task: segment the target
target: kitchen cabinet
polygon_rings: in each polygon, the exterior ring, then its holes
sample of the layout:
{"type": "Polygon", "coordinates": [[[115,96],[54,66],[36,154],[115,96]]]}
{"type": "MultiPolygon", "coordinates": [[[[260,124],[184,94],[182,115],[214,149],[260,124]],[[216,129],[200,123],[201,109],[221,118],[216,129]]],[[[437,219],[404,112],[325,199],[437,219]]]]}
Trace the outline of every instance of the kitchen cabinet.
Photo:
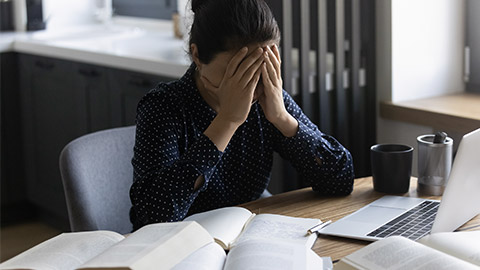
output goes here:
{"type": "Polygon", "coordinates": [[[39,209],[40,216],[58,228],[64,230],[69,230],[68,218],[63,188],[58,163],[60,153],[64,146],[76,138],[88,133],[109,128],[134,124],[137,104],[141,97],[159,81],[171,79],[152,75],[69,61],[27,54],[19,54],[19,70],[18,68],[22,118],[24,161],[27,183],[27,196],[39,209]]]}
{"type": "Polygon", "coordinates": [[[1,208],[1,226],[28,219],[34,214],[31,206],[28,202],[26,194],[26,182],[25,173],[23,169],[23,154],[21,150],[22,146],[22,132],[20,114],[20,98],[18,89],[17,68],[18,67],[17,54],[13,52],[0,53],[0,103],[1,112],[0,114],[1,140],[0,145],[1,155],[0,162],[1,208]]]}
{"type": "Polygon", "coordinates": [[[75,84],[72,71],[74,67],[72,62],[36,56],[20,55],[20,84],[25,162],[25,169],[27,176],[27,194],[29,199],[41,209],[40,214],[46,216],[60,229],[68,230],[68,219],[65,200],[58,165],[58,158],[61,151],[68,142],[87,132],[86,99],[79,86],[75,84]]]}
{"type": "Polygon", "coordinates": [[[110,93],[111,99],[111,118],[115,126],[123,126],[135,124],[136,112],[136,108],[139,101],[150,89],[154,88],[157,83],[161,81],[166,81],[173,80],[170,78],[157,76],[115,69],[110,69],[108,73],[108,81],[111,89],[110,93]]]}
{"type": "Polygon", "coordinates": [[[85,100],[85,113],[84,117],[86,117],[86,132],[88,133],[113,127],[113,124],[109,113],[111,108],[109,90],[107,76],[107,68],[88,64],[78,63],[73,63],[73,80],[76,85],[77,91],[79,91],[85,100]]]}

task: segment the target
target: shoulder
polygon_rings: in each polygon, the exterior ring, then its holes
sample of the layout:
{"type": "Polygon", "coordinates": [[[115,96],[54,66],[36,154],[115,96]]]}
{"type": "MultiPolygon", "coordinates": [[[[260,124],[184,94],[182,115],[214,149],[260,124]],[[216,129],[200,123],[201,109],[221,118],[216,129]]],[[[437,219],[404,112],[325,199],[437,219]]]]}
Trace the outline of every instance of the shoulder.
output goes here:
{"type": "Polygon", "coordinates": [[[185,93],[179,85],[178,80],[166,83],[160,83],[153,89],[143,96],[139,102],[137,108],[137,121],[139,120],[156,121],[154,122],[166,120],[165,118],[176,117],[182,112],[186,102],[185,93]]]}
{"type": "Polygon", "coordinates": [[[177,108],[182,107],[185,102],[184,94],[177,80],[172,82],[164,83],[165,82],[160,83],[141,98],[141,100],[139,101],[137,110],[148,111],[160,111],[158,110],[172,111],[171,108],[177,108]]]}

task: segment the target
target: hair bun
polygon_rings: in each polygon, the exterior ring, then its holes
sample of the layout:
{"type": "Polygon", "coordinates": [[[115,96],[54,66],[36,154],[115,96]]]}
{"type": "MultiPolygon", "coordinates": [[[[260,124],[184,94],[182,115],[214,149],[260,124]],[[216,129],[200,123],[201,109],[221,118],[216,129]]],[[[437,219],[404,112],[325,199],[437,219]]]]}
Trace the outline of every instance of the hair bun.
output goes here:
{"type": "Polygon", "coordinates": [[[205,5],[205,3],[209,0],[191,0],[192,11],[195,13],[197,13],[197,12],[201,7],[205,5]]]}

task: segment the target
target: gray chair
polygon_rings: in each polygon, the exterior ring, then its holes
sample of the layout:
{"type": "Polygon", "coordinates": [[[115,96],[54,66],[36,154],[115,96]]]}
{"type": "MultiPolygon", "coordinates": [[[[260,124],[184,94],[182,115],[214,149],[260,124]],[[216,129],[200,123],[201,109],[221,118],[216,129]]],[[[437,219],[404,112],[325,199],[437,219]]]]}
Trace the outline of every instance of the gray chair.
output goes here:
{"type": "Polygon", "coordinates": [[[135,137],[135,126],[131,126],[105,130],[85,135],[74,140],[65,146],[60,155],[59,162],[66,200],[71,230],[76,231],[99,230],[112,230],[123,234],[131,232],[132,226],[129,217],[129,212],[131,205],[129,197],[129,190],[133,180],[133,168],[131,164],[135,137]]]}
{"type": "Polygon", "coordinates": [[[259,199],[271,197],[272,195],[266,188],[262,194],[261,194],[259,199]]]}
{"type": "MultiPolygon", "coordinates": [[[[131,164],[135,137],[135,126],[131,126],[100,131],[82,136],[74,140],[65,146],[60,155],[60,168],[66,200],[71,230],[76,231],[101,230],[112,230],[123,234],[131,232],[132,228],[129,217],[129,211],[131,207],[129,196],[129,190],[133,180],[133,168],[131,164]]],[[[266,189],[260,197],[264,198],[272,195],[266,189]]]]}

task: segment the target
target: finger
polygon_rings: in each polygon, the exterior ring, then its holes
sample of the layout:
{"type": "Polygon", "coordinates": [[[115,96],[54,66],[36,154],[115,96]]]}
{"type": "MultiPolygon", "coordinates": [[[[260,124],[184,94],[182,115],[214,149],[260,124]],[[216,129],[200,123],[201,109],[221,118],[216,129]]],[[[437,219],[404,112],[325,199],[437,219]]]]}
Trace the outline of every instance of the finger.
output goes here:
{"type": "Polygon", "coordinates": [[[260,79],[262,73],[261,69],[257,69],[255,73],[253,78],[251,79],[247,85],[247,88],[251,91],[252,97],[253,99],[253,94],[260,79]]]}
{"type": "Polygon", "coordinates": [[[262,72],[260,68],[258,68],[255,74],[253,82],[254,89],[255,89],[259,82],[261,77],[262,72]]]}
{"type": "Polygon", "coordinates": [[[238,51],[232,58],[229,62],[225,73],[224,77],[226,76],[228,78],[232,77],[235,73],[236,72],[239,65],[247,54],[248,52],[248,48],[246,47],[244,47],[238,51]]]}
{"type": "Polygon", "coordinates": [[[262,81],[265,87],[265,90],[270,89],[273,87],[273,84],[269,76],[269,75],[266,65],[267,67],[266,63],[263,63],[262,68],[261,66],[262,72],[262,81]]]}
{"type": "Polygon", "coordinates": [[[266,70],[268,73],[269,78],[274,86],[275,84],[276,86],[275,82],[277,81],[278,77],[274,66],[269,57],[265,62],[266,70]]]}
{"type": "Polygon", "coordinates": [[[281,65],[282,61],[281,59],[279,50],[277,45],[275,44],[274,43],[273,51],[277,59],[278,63],[278,75],[281,79],[281,65]]]}
{"type": "Polygon", "coordinates": [[[259,57],[253,65],[251,65],[245,73],[240,81],[240,85],[245,86],[250,82],[255,75],[257,71],[258,70],[259,70],[261,65],[264,61],[265,60],[261,57],[259,57]]]}
{"type": "Polygon", "coordinates": [[[267,51],[269,56],[270,61],[273,63],[276,74],[276,77],[274,78],[279,78],[281,74],[281,64],[278,52],[276,49],[276,45],[274,45],[274,51],[269,47],[267,47],[267,51]],[[276,51],[276,54],[275,52],[276,51]]]}
{"type": "Polygon", "coordinates": [[[279,63],[281,64],[281,59],[279,49],[278,51],[278,47],[275,43],[272,50],[273,51],[279,63]]]}
{"type": "Polygon", "coordinates": [[[261,48],[256,48],[251,54],[245,58],[243,60],[239,66],[236,73],[235,72],[235,76],[238,76],[239,81],[252,64],[253,65],[259,59],[263,52],[263,49],[261,48]]]}

